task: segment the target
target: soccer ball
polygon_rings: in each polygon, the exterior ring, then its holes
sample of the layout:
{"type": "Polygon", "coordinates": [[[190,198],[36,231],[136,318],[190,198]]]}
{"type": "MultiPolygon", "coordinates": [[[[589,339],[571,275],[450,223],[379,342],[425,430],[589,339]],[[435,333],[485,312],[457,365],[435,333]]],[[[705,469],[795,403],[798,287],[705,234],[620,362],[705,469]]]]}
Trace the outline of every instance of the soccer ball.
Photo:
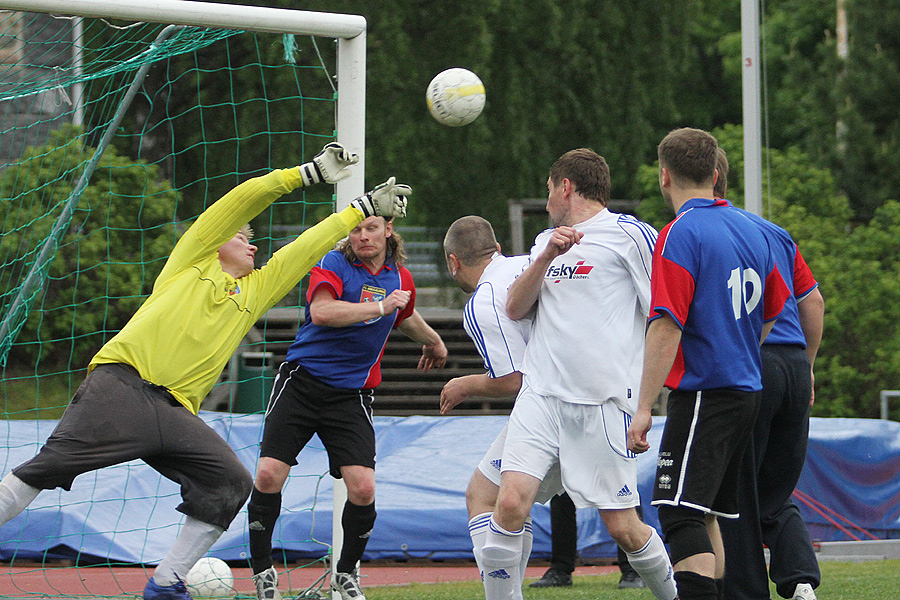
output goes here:
{"type": "Polygon", "coordinates": [[[234,580],[230,567],[222,560],[212,557],[203,557],[191,568],[186,577],[185,585],[192,597],[234,598],[236,592],[233,586],[234,580]]]}
{"type": "Polygon", "coordinates": [[[441,72],[433,78],[426,90],[426,102],[431,115],[439,122],[445,125],[456,127],[469,124],[481,114],[485,104],[485,90],[482,82],[475,73],[463,68],[452,68],[441,72]]]}

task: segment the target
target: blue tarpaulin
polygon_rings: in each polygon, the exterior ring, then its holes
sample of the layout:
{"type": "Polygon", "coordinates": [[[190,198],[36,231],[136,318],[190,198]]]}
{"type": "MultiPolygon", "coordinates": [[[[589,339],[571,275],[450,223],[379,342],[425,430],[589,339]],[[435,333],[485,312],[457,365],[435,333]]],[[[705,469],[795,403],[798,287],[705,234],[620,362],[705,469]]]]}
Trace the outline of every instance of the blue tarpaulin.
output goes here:
{"type": "MultiPolygon", "coordinates": [[[[475,466],[506,421],[506,416],[462,417],[375,417],[378,453],[376,504],[378,516],[365,559],[432,558],[436,559],[471,558],[464,491],[475,466]]],[[[78,477],[71,492],[45,490],[27,510],[0,529],[0,558],[49,556],[82,557],[129,563],[158,563],[177,534],[182,515],[174,510],[181,500],[177,486],[137,460],[78,477]]],[[[867,538],[853,524],[880,538],[900,538],[900,423],[876,420],[812,418],[808,459],[797,489],[810,501],[800,506],[814,540],[830,541],[851,539],[836,524],[863,539],[867,538]]],[[[323,556],[331,539],[332,517],[332,480],[327,474],[327,457],[316,437],[300,455],[286,486],[274,544],[293,560],[323,556]]],[[[0,439],[6,440],[0,458],[3,474],[34,455],[55,426],[55,421],[0,421],[0,439]]],[[[200,414],[230,443],[249,470],[253,473],[262,429],[262,415],[200,414]]],[[[615,557],[615,548],[595,510],[579,510],[578,546],[582,557],[615,557]]],[[[247,558],[247,516],[243,510],[210,553],[225,560],[239,561],[247,558]]],[[[656,456],[653,450],[638,457],[639,485],[646,521],[658,528],[656,510],[649,505],[656,456]]],[[[549,505],[534,506],[534,557],[550,556],[549,505]]],[[[648,440],[656,448],[665,419],[656,417],[648,440]]]]}

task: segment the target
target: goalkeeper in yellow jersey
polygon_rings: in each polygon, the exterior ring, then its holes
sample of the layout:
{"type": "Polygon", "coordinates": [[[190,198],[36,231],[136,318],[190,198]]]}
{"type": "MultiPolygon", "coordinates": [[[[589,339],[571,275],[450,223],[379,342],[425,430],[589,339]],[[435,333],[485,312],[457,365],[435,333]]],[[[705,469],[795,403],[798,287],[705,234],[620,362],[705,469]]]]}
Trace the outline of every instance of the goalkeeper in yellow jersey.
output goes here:
{"type": "Polygon", "coordinates": [[[182,580],[195,562],[204,555],[232,521],[250,494],[254,480],[228,444],[196,414],[200,405],[246,333],[262,315],[296,285],[316,262],[359,223],[370,216],[405,217],[408,186],[396,184],[393,178],[351,202],[349,207],[326,218],[273,255],[263,268],[254,269],[255,247],[249,241],[245,224],[285,193],[320,182],[334,183],[350,176],[349,167],[359,159],[338,143],[330,143],[310,162],[293,168],[277,170],[242,183],[207,209],[180,239],[156,281],[150,296],[117,335],[110,339],[90,361],[88,373],[57,426],[39,453],[0,480],[0,526],[16,516],[33,501],[40,491],[60,487],[68,491],[78,474],[139,458],[181,487],[182,502],[176,509],[187,516],[176,541],[145,586],[144,600],[191,600],[182,580]]]}

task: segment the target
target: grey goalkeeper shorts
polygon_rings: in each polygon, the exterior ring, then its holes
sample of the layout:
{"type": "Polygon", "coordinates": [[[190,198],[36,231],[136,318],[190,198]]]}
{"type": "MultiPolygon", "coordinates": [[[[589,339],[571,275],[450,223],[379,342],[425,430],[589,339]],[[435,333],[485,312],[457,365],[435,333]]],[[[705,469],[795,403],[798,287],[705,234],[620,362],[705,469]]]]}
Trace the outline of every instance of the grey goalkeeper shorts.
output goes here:
{"type": "Polygon", "coordinates": [[[42,489],[62,488],[68,491],[77,475],[105,467],[139,459],[181,487],[182,502],[176,509],[205,523],[227,528],[246,500],[252,488],[252,477],[228,444],[201,419],[183,406],[165,389],[143,380],[131,366],[120,364],[98,365],[79,387],[55,429],[37,455],[13,470],[16,476],[29,485],[42,489]]]}

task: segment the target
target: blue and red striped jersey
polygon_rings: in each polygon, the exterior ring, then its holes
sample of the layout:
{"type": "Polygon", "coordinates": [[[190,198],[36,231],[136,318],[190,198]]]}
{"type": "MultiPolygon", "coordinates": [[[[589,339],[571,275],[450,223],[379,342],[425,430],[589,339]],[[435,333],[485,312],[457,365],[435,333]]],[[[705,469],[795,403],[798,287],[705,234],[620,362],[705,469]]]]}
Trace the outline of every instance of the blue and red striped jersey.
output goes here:
{"type": "Polygon", "coordinates": [[[375,388],[381,383],[380,362],[390,331],[413,313],[415,302],[415,287],[411,273],[404,267],[388,262],[376,273],[372,273],[360,262],[351,263],[340,251],[332,250],[311,270],[304,321],[287,353],[286,359],[300,365],[320,381],[337,388],[352,389],[375,388]],[[397,288],[412,292],[410,300],[404,310],[344,327],[316,326],[311,319],[309,305],[314,293],[322,286],[329,288],[336,299],[348,302],[379,302],[397,288]]]}
{"type": "Polygon", "coordinates": [[[790,293],[779,271],[768,240],[757,225],[724,200],[694,198],[683,204],[675,219],[661,231],[654,252],[651,286],[651,321],[665,314],[670,315],[683,331],[675,361],[665,385],[671,389],[690,390],[725,388],[753,391],[761,390],[760,338],[764,322],[778,318],[790,293]]]}
{"type": "Polygon", "coordinates": [[[794,241],[783,228],[750,212],[738,209],[760,227],[764,234],[770,241],[770,245],[775,255],[776,264],[792,295],[789,299],[764,343],[771,344],[798,345],[805,348],[807,344],[800,322],[797,303],[807,296],[818,284],[794,241]]]}

